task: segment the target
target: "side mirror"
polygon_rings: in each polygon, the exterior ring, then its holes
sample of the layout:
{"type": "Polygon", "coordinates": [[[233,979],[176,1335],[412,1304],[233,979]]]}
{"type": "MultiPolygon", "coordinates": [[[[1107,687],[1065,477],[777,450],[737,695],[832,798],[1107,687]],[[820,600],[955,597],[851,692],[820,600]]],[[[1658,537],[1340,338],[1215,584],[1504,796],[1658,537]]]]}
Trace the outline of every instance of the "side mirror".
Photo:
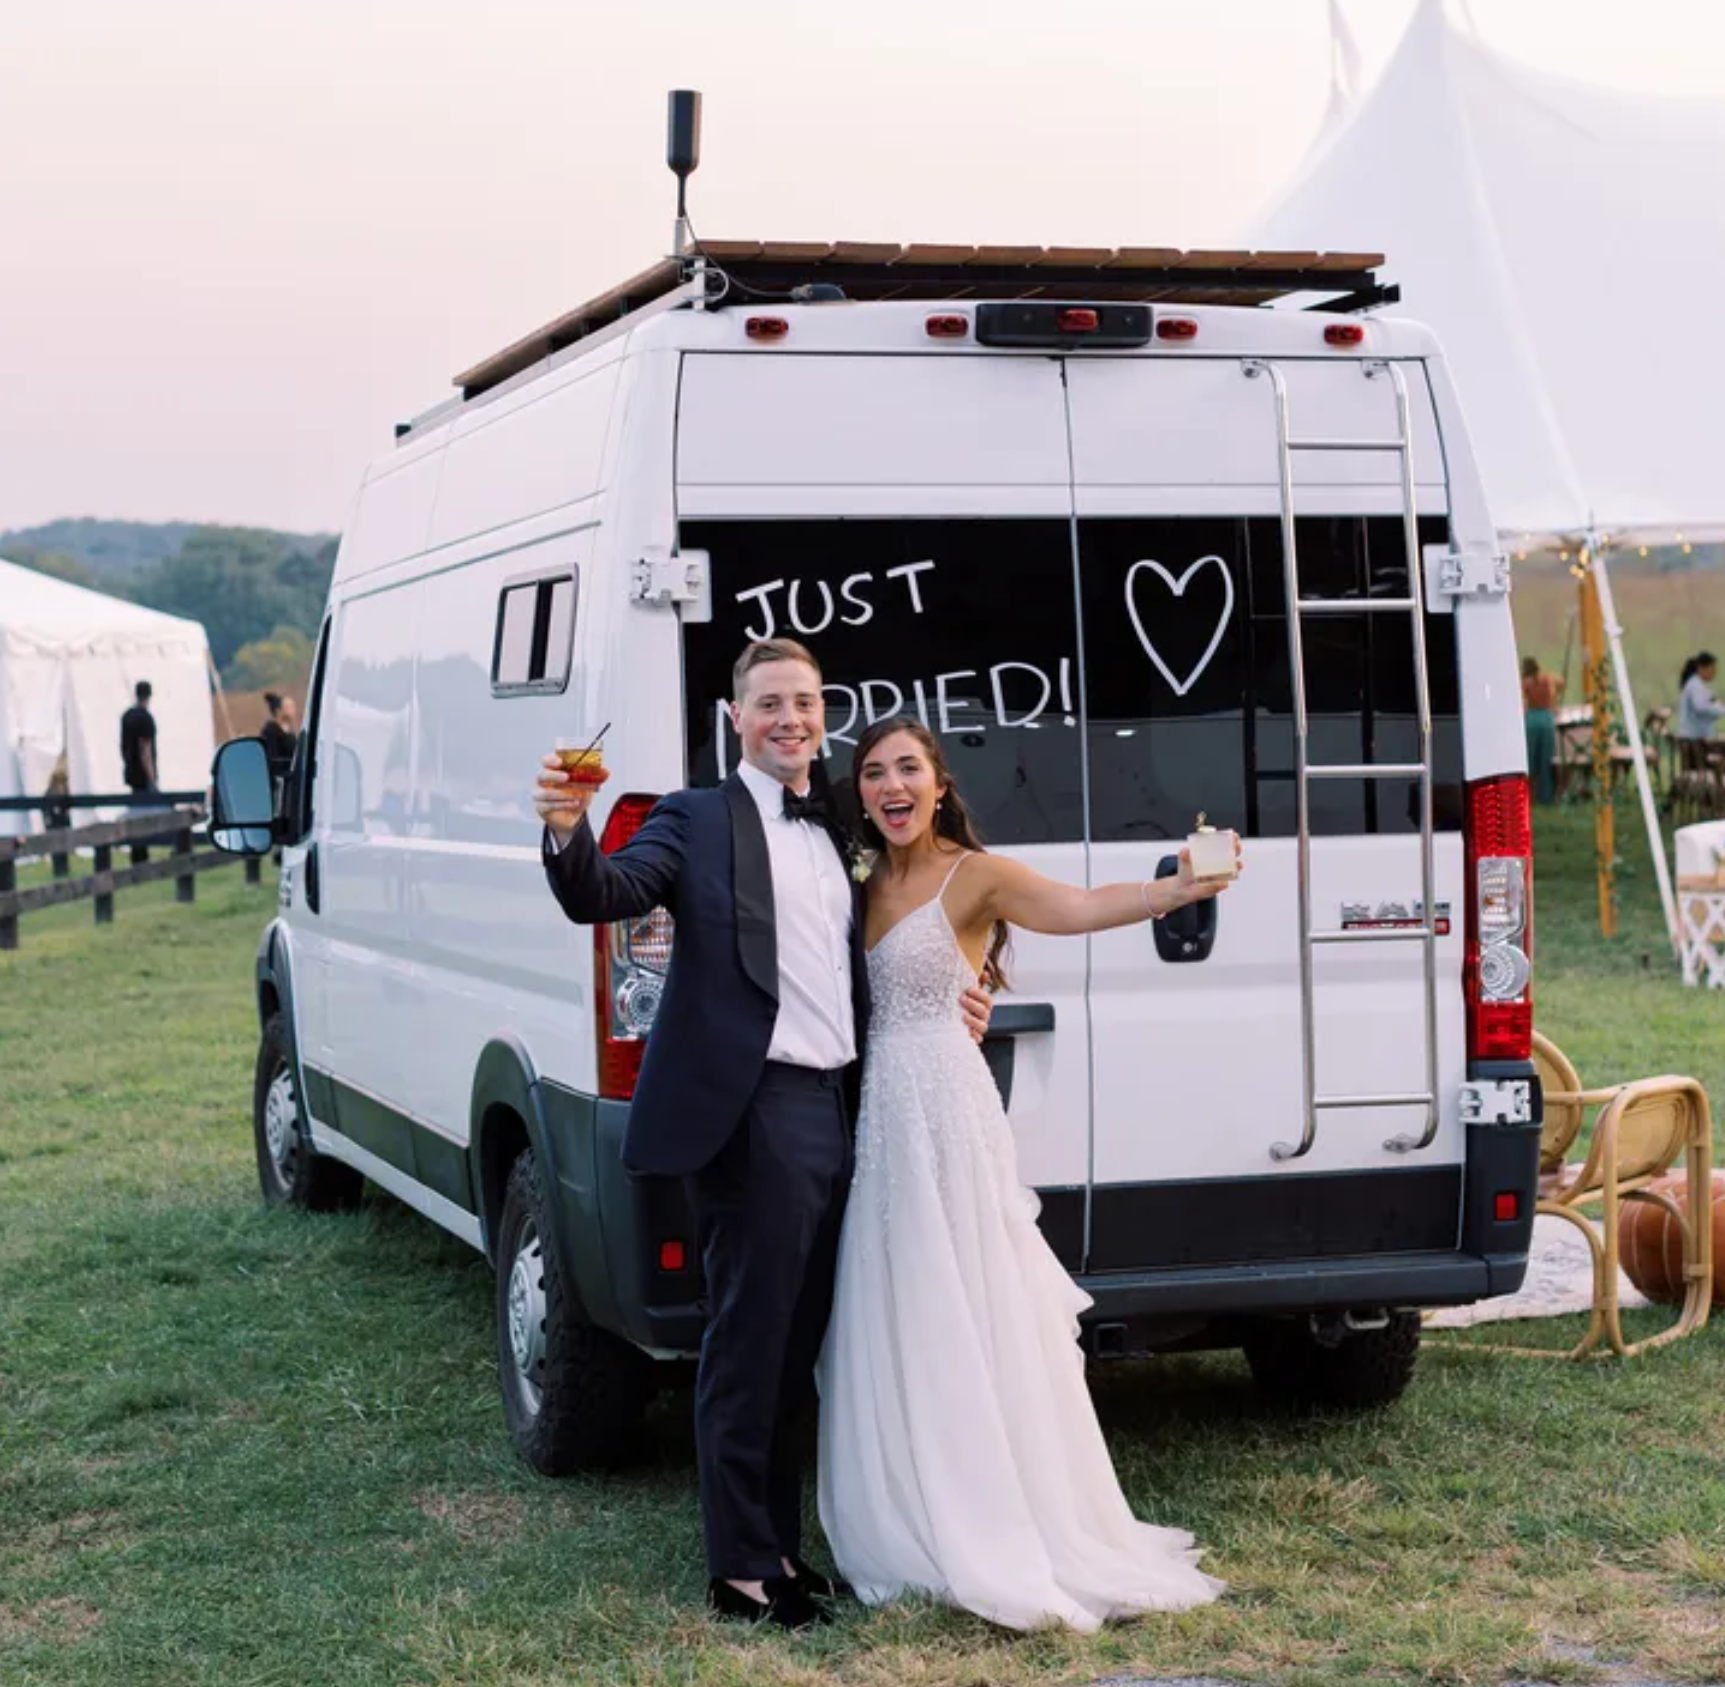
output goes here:
{"type": "Polygon", "coordinates": [[[212,801],[209,829],[210,842],[221,852],[243,855],[265,855],[275,842],[274,788],[267,752],[260,738],[230,740],[219,749],[212,770],[212,801]]]}

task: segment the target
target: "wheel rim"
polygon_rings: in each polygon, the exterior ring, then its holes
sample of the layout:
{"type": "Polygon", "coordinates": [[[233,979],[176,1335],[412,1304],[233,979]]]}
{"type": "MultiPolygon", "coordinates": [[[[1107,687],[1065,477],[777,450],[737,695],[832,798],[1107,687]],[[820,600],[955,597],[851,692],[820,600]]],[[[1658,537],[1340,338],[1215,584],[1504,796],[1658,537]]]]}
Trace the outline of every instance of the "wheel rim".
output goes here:
{"type": "Polygon", "coordinates": [[[530,1413],[538,1413],[542,1396],[540,1381],[544,1367],[546,1311],[545,1307],[543,1249],[535,1229],[529,1225],[522,1230],[510,1272],[507,1295],[507,1334],[519,1392],[530,1413]]]}
{"type": "Polygon", "coordinates": [[[300,1149],[300,1137],[297,1105],[289,1069],[285,1063],[277,1068],[266,1094],[264,1113],[264,1129],[266,1148],[276,1175],[284,1187],[291,1185],[300,1149]]]}

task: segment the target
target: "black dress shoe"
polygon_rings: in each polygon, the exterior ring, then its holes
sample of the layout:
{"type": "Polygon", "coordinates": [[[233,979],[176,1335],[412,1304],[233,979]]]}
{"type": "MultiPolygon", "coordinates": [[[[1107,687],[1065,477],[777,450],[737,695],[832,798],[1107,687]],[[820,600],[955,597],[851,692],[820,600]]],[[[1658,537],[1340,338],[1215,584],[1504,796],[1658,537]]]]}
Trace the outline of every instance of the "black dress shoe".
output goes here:
{"type": "Polygon", "coordinates": [[[758,1601],[723,1579],[715,1578],[709,1580],[708,1604],[717,1615],[729,1619],[757,1623],[767,1620],[772,1611],[770,1602],[758,1601]]]}
{"type": "Polygon", "coordinates": [[[765,1579],[762,1586],[768,1597],[765,1602],[757,1600],[722,1579],[715,1578],[709,1581],[708,1605],[719,1617],[756,1624],[768,1622],[792,1631],[830,1620],[797,1585],[792,1579],[781,1576],[765,1579]]]}
{"type": "Polygon", "coordinates": [[[811,1598],[826,1601],[854,1598],[854,1591],[849,1584],[835,1577],[829,1578],[814,1569],[798,1556],[791,1555],[789,1561],[792,1566],[792,1575],[796,1585],[811,1598]]]}

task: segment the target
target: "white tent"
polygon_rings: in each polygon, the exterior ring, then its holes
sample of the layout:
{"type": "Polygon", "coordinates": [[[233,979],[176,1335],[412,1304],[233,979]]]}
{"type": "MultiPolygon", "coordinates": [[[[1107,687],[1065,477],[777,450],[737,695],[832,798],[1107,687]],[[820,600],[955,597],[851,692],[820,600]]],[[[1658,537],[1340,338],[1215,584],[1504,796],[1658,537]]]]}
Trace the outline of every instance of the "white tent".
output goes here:
{"type": "Polygon", "coordinates": [[[1333,4],[1338,69],[1325,129],[1294,183],[1243,242],[1255,249],[1384,251],[1387,278],[1402,285],[1401,311],[1434,327],[1452,364],[1498,528],[1524,544],[1594,534],[1618,542],[1725,535],[1725,308],[1725,103],[1627,94],[1545,74],[1492,50],[1440,0],[1424,0],[1380,81],[1362,98],[1350,99],[1342,74],[1346,31],[1333,4]]]}
{"type": "MultiPolygon", "coordinates": [[[[151,610],[0,560],[0,796],[43,793],[60,757],[65,754],[72,793],[116,794],[124,789],[118,725],[139,680],[148,680],[154,690],[150,708],[157,722],[158,782],[166,790],[201,790],[207,785],[213,747],[207,636],[201,624],[151,610]]],[[[15,835],[33,829],[36,816],[0,813],[0,835],[15,835]]]]}

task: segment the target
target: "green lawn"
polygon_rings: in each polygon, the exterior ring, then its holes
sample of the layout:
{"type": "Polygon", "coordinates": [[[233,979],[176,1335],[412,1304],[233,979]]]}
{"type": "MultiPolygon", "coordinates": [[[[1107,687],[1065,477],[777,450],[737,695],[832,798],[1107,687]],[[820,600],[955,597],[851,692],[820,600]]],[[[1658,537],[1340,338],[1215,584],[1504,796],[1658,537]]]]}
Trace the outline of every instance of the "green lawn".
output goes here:
{"type": "MultiPolygon", "coordinates": [[[[0,1681],[11,1687],[364,1687],[395,1683],[543,1687],[551,1683],[840,1683],[948,1687],[1195,1672],[1285,1682],[1597,1680],[1633,1662],[1672,1679],[1725,1678],[1725,1326],[1628,1366],[1539,1364],[1431,1345],[1405,1402],[1379,1418],[1299,1420],[1265,1409],[1233,1356],[1173,1359],[1102,1370],[1095,1392],[1127,1490],[1142,1514],[1195,1529],[1234,1591],[1206,1611],[1115,1627],[1100,1637],[1004,1638],[980,1622],[925,1608],[856,1613],[817,1638],[754,1637],[706,1623],[687,1397],[656,1407],[649,1461],[615,1477],[546,1482],[515,1460],[504,1435],[491,1354],[491,1280],[478,1256],[382,1197],[349,1216],[314,1218],[259,1207],[247,1114],[254,1040],[250,955],[275,896],[271,872],[257,888],[230,870],[202,877],[195,908],[175,907],[168,885],[120,894],[113,927],[92,929],[88,903],[26,919],[21,951],[0,958],[0,1681]]],[[[1591,846],[1586,813],[1554,811],[1539,825],[1540,1017],[1593,1082],[1669,1068],[1694,1070],[1725,1096],[1725,997],[1680,989],[1666,958],[1644,852],[1625,823],[1624,937],[1609,948],[1591,934],[1591,846]]]]}

